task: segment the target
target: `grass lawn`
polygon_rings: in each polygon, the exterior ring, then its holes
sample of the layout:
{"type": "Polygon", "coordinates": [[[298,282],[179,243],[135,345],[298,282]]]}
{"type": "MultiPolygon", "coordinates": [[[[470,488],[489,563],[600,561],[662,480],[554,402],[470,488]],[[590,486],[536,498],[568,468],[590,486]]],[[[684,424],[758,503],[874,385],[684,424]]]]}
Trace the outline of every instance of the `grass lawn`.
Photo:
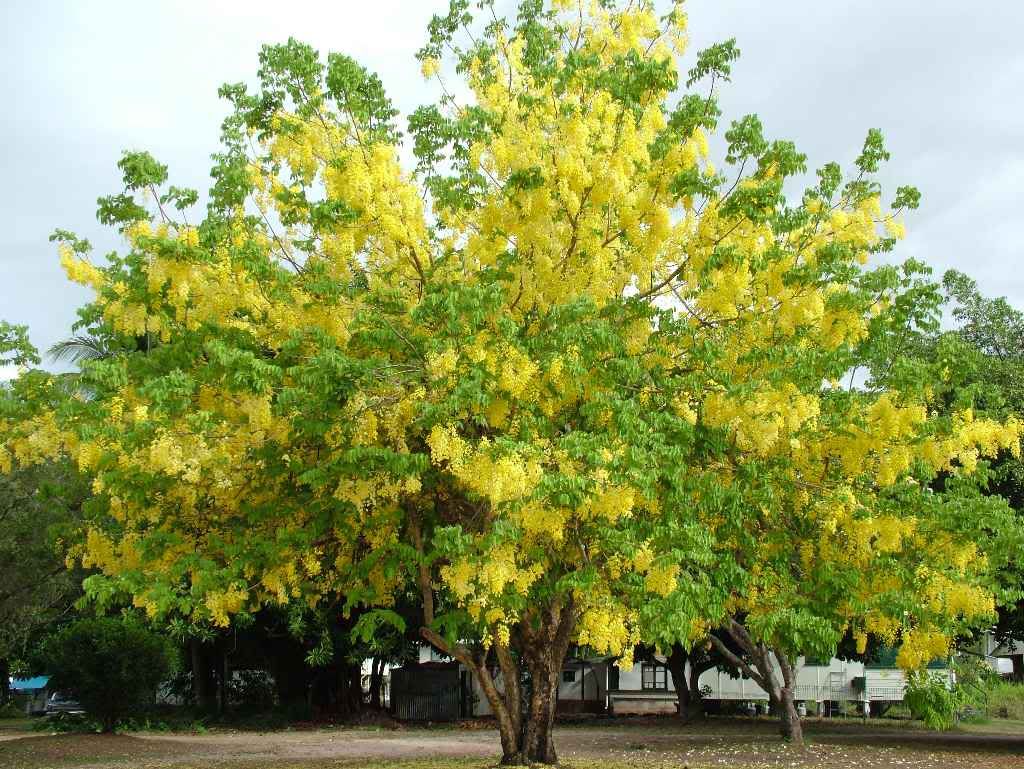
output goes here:
{"type": "Polygon", "coordinates": [[[963,722],[957,725],[956,730],[974,734],[1017,735],[1024,735],[1024,720],[993,718],[972,722],[963,722]]]}
{"type": "Polygon", "coordinates": [[[7,734],[31,731],[35,719],[26,718],[6,718],[0,719],[0,736],[7,734]]]}

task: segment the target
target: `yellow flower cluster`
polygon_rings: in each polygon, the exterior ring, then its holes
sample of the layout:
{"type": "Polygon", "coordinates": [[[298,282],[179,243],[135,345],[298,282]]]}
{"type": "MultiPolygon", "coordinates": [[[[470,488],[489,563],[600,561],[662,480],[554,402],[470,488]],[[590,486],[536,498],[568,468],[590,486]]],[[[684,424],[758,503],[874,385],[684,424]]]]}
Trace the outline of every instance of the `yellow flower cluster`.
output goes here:
{"type": "Polygon", "coordinates": [[[428,441],[434,463],[440,465],[447,463],[449,470],[466,488],[496,505],[513,500],[525,500],[531,496],[544,472],[538,460],[525,458],[515,454],[494,455],[494,449],[486,438],[481,440],[476,448],[472,449],[458,434],[454,426],[443,427],[436,425],[431,431],[428,441]]]}
{"type": "Polygon", "coordinates": [[[645,579],[645,588],[650,593],[665,597],[672,593],[677,588],[677,579],[681,566],[677,563],[668,563],[651,567],[647,572],[645,579]]]}
{"type": "Polygon", "coordinates": [[[588,599],[581,612],[578,625],[578,643],[589,647],[599,654],[615,655],[620,657],[619,666],[628,668],[632,666],[634,649],[640,639],[635,615],[608,597],[593,596],[588,599]]]}
{"type": "Polygon", "coordinates": [[[61,265],[69,279],[75,282],[92,288],[98,292],[104,285],[105,279],[102,271],[84,259],[77,257],[69,246],[61,243],[58,250],[61,265]]]}
{"type": "Polygon", "coordinates": [[[723,392],[713,392],[704,399],[703,410],[705,423],[713,427],[727,427],[734,436],[738,447],[742,450],[764,455],[774,453],[780,450],[788,452],[791,448],[790,439],[809,423],[813,423],[819,413],[819,403],[817,397],[800,393],[793,384],[789,384],[777,389],[766,389],[753,396],[744,398],[732,397],[723,392]]]}
{"type": "Polygon", "coordinates": [[[225,628],[230,625],[230,616],[236,613],[245,606],[248,596],[248,592],[234,584],[226,590],[210,592],[205,595],[204,603],[213,624],[218,627],[225,628]]]}
{"type": "Polygon", "coordinates": [[[38,464],[44,461],[57,459],[61,455],[71,438],[58,424],[54,414],[50,412],[44,412],[29,419],[20,425],[17,431],[5,437],[6,447],[0,447],[0,469],[10,470],[12,456],[20,465],[28,466],[38,464]]]}
{"type": "Polygon", "coordinates": [[[461,605],[465,606],[474,619],[482,618],[489,626],[504,621],[505,616],[502,604],[508,594],[524,596],[545,570],[541,563],[519,563],[520,550],[512,545],[503,545],[489,550],[483,560],[474,560],[467,557],[461,558],[441,568],[441,578],[461,605]]]}
{"type": "Polygon", "coordinates": [[[614,522],[624,516],[628,516],[632,513],[635,502],[635,491],[628,487],[617,485],[605,485],[584,503],[580,511],[580,517],[584,519],[596,518],[614,522]]]}
{"type": "Polygon", "coordinates": [[[909,671],[922,668],[933,660],[948,655],[950,646],[950,639],[942,633],[932,629],[924,628],[913,628],[903,633],[901,646],[897,654],[896,662],[899,667],[909,671]]]}
{"type": "Polygon", "coordinates": [[[427,371],[431,379],[446,379],[454,373],[455,373],[458,362],[458,353],[452,348],[447,348],[443,352],[432,354],[427,358],[427,371]]]}

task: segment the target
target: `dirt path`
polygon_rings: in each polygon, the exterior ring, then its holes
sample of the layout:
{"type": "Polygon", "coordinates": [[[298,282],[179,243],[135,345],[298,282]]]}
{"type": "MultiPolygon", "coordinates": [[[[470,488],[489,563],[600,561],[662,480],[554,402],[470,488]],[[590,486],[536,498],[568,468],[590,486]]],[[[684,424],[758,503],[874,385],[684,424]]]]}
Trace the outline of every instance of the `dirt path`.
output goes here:
{"type": "MultiPolygon", "coordinates": [[[[685,727],[673,724],[617,723],[557,728],[556,740],[562,760],[608,758],[634,765],[753,767],[822,767],[840,769],[904,766],[926,769],[1024,768],[1024,735],[944,733],[936,734],[910,729],[808,724],[808,747],[802,750],[781,742],[770,724],[724,721],[685,727]]],[[[316,765],[362,759],[410,759],[481,758],[483,767],[498,756],[500,746],[493,730],[407,729],[392,731],[325,729],[264,733],[218,731],[204,735],[185,734],[77,735],[33,735],[14,738],[8,733],[0,744],[0,768],[37,769],[54,766],[81,769],[107,769],[142,766],[151,767],[220,766],[227,767],[316,765]]]]}

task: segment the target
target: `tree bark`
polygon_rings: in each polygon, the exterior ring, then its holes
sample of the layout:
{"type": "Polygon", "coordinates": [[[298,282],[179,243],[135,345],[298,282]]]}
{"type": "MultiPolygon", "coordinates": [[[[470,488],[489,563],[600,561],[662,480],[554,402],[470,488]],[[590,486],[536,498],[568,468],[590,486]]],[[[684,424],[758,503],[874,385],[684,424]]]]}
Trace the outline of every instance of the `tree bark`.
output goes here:
{"type": "Polygon", "coordinates": [[[371,707],[378,710],[381,709],[382,703],[381,691],[383,679],[383,672],[384,660],[378,657],[374,657],[372,661],[370,680],[369,684],[370,692],[370,703],[371,707]]]}
{"type": "Polygon", "coordinates": [[[563,660],[550,650],[538,650],[527,657],[527,665],[530,672],[532,687],[524,744],[527,760],[532,763],[556,764],[558,760],[553,738],[553,728],[557,705],[557,688],[563,660]]]}
{"type": "Polygon", "coordinates": [[[689,655],[685,648],[678,642],[672,645],[671,651],[666,660],[666,664],[672,677],[673,683],[677,696],[677,716],[685,723],[689,723],[692,718],[691,707],[693,703],[686,669],[689,655]]]}
{"type": "Polygon", "coordinates": [[[492,646],[501,674],[501,689],[487,664],[488,650],[471,648],[461,643],[450,643],[430,626],[434,623],[434,599],[422,531],[414,513],[410,518],[409,535],[419,555],[416,576],[422,598],[424,623],[420,630],[421,637],[445,654],[460,662],[478,682],[498,723],[503,765],[557,764],[557,754],[553,740],[553,727],[556,710],[557,690],[563,663],[576,626],[576,610],[571,601],[556,600],[544,608],[529,610],[513,630],[510,642],[518,654],[518,662],[509,645],[493,634],[492,646]],[[524,700],[520,684],[520,664],[526,664],[532,683],[528,704],[524,700]]]}
{"type": "Polygon", "coordinates": [[[785,652],[778,648],[770,649],[763,643],[755,642],[743,625],[731,618],[725,628],[729,635],[744,652],[749,661],[734,654],[721,640],[712,635],[712,643],[728,662],[746,674],[767,692],[770,700],[780,715],[780,731],[784,739],[800,746],[803,742],[802,725],[795,704],[795,669],[785,652]],[[771,660],[772,652],[776,656],[782,676],[782,681],[776,676],[771,660]]]}
{"type": "Polygon", "coordinates": [[[558,760],[553,738],[553,729],[557,706],[557,692],[562,668],[575,628],[576,619],[574,607],[556,602],[539,614],[540,626],[534,626],[533,617],[526,617],[517,634],[520,645],[520,654],[526,662],[531,676],[532,688],[529,714],[524,743],[526,757],[531,763],[557,764],[558,760]]]}
{"type": "Polygon", "coordinates": [[[215,709],[215,702],[212,695],[211,667],[208,656],[200,639],[194,637],[189,640],[192,675],[193,694],[198,707],[204,711],[212,713],[215,709]]]}
{"type": "Polygon", "coordinates": [[[10,675],[9,662],[6,657],[0,657],[0,706],[6,705],[11,699],[9,675],[10,675]]]}
{"type": "Polygon", "coordinates": [[[795,694],[796,676],[795,669],[787,654],[777,646],[773,651],[778,662],[783,679],[778,691],[782,736],[787,740],[795,744],[802,745],[803,741],[802,723],[795,704],[795,694]]]}

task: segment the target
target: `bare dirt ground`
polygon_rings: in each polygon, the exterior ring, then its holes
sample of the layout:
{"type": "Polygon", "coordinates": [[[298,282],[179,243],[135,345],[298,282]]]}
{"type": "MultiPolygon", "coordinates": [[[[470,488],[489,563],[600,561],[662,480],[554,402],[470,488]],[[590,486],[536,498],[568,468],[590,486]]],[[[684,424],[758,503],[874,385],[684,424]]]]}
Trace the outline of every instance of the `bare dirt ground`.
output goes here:
{"type": "MultiPolygon", "coordinates": [[[[726,767],[730,769],[780,769],[784,767],[824,767],[828,769],[863,769],[885,767],[1000,769],[1024,766],[1024,734],[947,732],[939,735],[917,729],[855,723],[807,722],[807,746],[803,750],[781,742],[771,721],[716,719],[684,727],[668,719],[599,720],[557,728],[556,743],[564,763],[590,767],[726,767]]],[[[497,736],[492,730],[449,728],[407,728],[388,730],[334,728],[296,731],[258,732],[216,731],[206,734],[53,735],[0,730],[0,767],[15,769],[120,769],[128,767],[255,769],[293,769],[333,766],[382,766],[418,759],[432,759],[430,766],[492,767],[499,753],[497,736]]]]}

